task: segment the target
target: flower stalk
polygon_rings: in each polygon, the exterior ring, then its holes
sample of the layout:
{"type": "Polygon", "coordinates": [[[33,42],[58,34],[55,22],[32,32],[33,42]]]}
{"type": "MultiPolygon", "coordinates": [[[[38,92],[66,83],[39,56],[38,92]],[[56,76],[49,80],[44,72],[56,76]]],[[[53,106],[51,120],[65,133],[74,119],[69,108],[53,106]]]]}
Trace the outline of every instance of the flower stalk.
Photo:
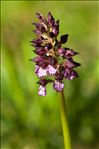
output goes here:
{"type": "Polygon", "coordinates": [[[62,92],[60,94],[60,111],[61,115],[62,127],[63,131],[64,143],[65,149],[71,149],[71,143],[69,129],[68,125],[68,121],[66,107],[64,93],[63,89],[62,92]]]}
{"type": "Polygon", "coordinates": [[[71,144],[69,132],[67,114],[65,102],[64,93],[63,91],[64,87],[64,79],[72,80],[79,77],[78,73],[75,70],[76,67],[80,66],[80,63],[77,62],[72,58],[78,54],[80,54],[72,49],[73,48],[63,47],[63,45],[67,42],[69,34],[66,34],[62,35],[58,40],[59,28],[59,20],[55,20],[52,14],[49,12],[46,19],[42,14],[38,13],[36,13],[37,17],[39,20],[39,22],[37,23],[33,22],[34,27],[35,25],[35,30],[32,31],[36,34],[36,38],[31,41],[31,47],[32,45],[34,49],[33,51],[36,55],[36,57],[32,59],[29,60],[33,61],[36,65],[35,66],[35,72],[38,78],[39,79],[37,83],[39,86],[38,91],[38,95],[41,96],[46,96],[47,90],[46,92],[46,87],[48,83],[52,83],[53,87],[53,89],[60,93],[60,108],[61,116],[63,131],[64,141],[65,149],[71,149],[71,144]]]}

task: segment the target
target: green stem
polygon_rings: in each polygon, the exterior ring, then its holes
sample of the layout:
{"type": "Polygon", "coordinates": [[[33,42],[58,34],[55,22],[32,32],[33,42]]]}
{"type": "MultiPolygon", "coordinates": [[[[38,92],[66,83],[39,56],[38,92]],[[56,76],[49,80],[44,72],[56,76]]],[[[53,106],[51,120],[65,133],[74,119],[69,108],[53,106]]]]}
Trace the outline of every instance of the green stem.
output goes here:
{"type": "Polygon", "coordinates": [[[61,115],[62,125],[63,131],[64,143],[65,149],[71,149],[71,144],[69,131],[68,124],[67,115],[65,101],[64,93],[62,90],[60,98],[60,109],[61,115]]]}

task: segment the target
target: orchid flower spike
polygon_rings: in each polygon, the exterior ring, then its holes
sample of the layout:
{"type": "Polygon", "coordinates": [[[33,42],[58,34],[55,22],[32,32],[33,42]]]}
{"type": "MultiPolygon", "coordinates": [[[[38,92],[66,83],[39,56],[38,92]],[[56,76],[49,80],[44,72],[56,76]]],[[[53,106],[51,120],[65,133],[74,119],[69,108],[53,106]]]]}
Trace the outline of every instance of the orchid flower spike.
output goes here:
{"type": "Polygon", "coordinates": [[[39,23],[33,23],[33,24],[36,28],[36,29],[32,31],[36,34],[37,38],[36,38],[31,41],[31,45],[36,48],[35,49],[34,51],[37,55],[38,56],[30,60],[32,60],[36,64],[35,68],[35,72],[37,75],[39,79],[38,84],[39,84],[39,88],[38,93],[40,96],[45,96],[46,94],[46,85],[49,83],[53,83],[53,87],[57,92],[61,92],[63,90],[64,86],[63,79],[73,80],[73,79],[78,77],[78,75],[74,68],[80,66],[80,63],[78,63],[73,60],[73,56],[77,55],[78,53],[79,52],[75,52],[73,49],[65,47],[62,47],[63,44],[67,42],[68,38],[69,35],[67,34],[62,35],[58,41],[57,37],[59,33],[59,20],[55,21],[55,20],[51,13],[49,11],[47,18],[45,18],[42,14],[38,13],[36,13],[37,16],[39,20],[39,23]],[[52,75],[54,79],[47,79],[51,77],[51,78],[52,75]]]}

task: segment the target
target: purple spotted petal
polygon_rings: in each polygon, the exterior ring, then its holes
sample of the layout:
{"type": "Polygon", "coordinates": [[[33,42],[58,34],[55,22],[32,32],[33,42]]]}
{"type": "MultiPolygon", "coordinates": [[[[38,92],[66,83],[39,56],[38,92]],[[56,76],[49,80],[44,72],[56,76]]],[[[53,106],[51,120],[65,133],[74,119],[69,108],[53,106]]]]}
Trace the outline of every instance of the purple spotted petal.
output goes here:
{"type": "Polygon", "coordinates": [[[40,85],[39,88],[38,94],[41,96],[45,96],[46,94],[46,88],[44,86],[40,85]]]}
{"type": "Polygon", "coordinates": [[[55,81],[53,85],[53,87],[56,91],[61,92],[62,91],[64,87],[64,83],[63,83],[56,81],[55,81]]]}
{"type": "Polygon", "coordinates": [[[49,65],[48,64],[47,71],[49,75],[54,75],[56,72],[57,71],[53,66],[49,65]]]}
{"type": "Polygon", "coordinates": [[[42,68],[43,67],[41,67],[37,65],[35,67],[35,72],[38,76],[39,77],[47,76],[47,70],[42,68]]]}

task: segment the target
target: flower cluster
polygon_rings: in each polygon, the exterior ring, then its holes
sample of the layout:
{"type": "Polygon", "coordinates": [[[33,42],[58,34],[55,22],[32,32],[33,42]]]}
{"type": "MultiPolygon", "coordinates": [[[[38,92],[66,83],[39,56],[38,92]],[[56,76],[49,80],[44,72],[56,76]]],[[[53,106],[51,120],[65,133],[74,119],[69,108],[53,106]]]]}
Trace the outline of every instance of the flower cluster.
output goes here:
{"type": "Polygon", "coordinates": [[[38,13],[36,13],[37,16],[39,20],[39,23],[33,23],[33,24],[36,28],[36,29],[32,31],[37,35],[37,38],[32,40],[31,42],[33,47],[35,47],[35,49],[34,51],[37,55],[38,56],[31,60],[36,63],[35,70],[35,72],[39,78],[38,85],[39,83],[39,89],[38,94],[42,96],[45,96],[46,94],[46,85],[49,83],[53,83],[53,87],[57,92],[61,92],[63,89],[64,87],[63,78],[71,80],[78,77],[78,75],[74,68],[80,66],[80,64],[74,61],[72,57],[79,53],[71,49],[66,47],[64,47],[63,49],[62,44],[66,43],[68,38],[68,34],[65,34],[60,37],[60,40],[57,39],[57,37],[59,33],[59,20],[55,21],[55,20],[50,12],[49,11],[47,18],[45,18],[42,14],[38,13]]]}

